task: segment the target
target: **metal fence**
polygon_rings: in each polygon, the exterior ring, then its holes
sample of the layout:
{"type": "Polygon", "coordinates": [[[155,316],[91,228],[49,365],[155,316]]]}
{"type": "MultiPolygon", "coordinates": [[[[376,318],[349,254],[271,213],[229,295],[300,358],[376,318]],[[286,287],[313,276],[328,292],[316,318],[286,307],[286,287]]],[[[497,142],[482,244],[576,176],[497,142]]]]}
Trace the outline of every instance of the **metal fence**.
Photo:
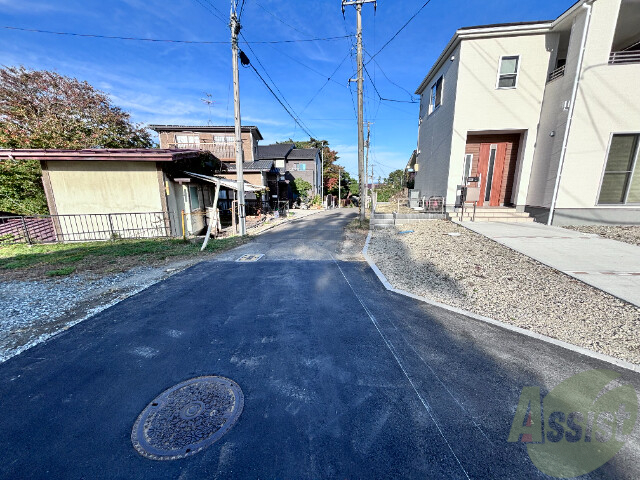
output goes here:
{"type": "Polygon", "coordinates": [[[44,243],[103,240],[126,238],[149,238],[170,237],[171,233],[168,215],[163,212],[145,212],[140,213],[83,214],[23,216],[0,216],[0,243],[44,243]]]}

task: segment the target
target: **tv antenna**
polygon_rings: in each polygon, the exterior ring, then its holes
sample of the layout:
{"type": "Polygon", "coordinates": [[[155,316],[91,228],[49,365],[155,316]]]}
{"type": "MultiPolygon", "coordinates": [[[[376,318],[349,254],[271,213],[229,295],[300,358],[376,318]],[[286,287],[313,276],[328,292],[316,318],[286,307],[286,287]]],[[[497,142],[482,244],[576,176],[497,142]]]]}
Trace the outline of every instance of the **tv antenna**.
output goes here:
{"type": "Polygon", "coordinates": [[[204,92],[206,96],[206,98],[201,98],[201,101],[208,106],[209,113],[208,124],[209,125],[211,125],[211,111],[213,104],[214,106],[215,101],[212,100],[212,95],[209,93],[204,92]]]}

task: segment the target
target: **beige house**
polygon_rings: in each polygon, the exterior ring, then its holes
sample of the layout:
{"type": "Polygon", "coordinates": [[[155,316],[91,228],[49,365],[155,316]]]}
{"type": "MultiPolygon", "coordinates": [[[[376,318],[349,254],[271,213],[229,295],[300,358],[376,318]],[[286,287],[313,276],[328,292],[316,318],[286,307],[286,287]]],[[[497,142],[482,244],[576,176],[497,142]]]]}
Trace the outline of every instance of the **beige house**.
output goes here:
{"type": "Polygon", "coordinates": [[[0,158],[35,159],[41,161],[44,189],[58,240],[70,241],[106,239],[115,237],[133,237],[182,236],[182,211],[185,211],[185,235],[200,234],[207,226],[206,209],[214,203],[214,184],[186,172],[205,171],[210,175],[214,173],[215,166],[203,166],[202,152],[194,150],[136,149],[37,150],[17,149],[13,150],[0,150],[0,158]]]}
{"type": "Polygon", "coordinates": [[[470,177],[479,177],[468,185],[480,187],[479,207],[513,206],[517,211],[530,213],[539,221],[560,225],[598,223],[640,223],[640,90],[636,87],[640,74],[640,2],[636,0],[580,0],[555,20],[462,28],[458,30],[416,91],[421,97],[417,153],[415,161],[415,186],[422,196],[444,196],[449,210],[455,205],[457,187],[470,177]]]}
{"type": "MultiPolygon", "coordinates": [[[[235,130],[234,126],[192,126],[170,125],[151,125],[148,127],[157,132],[159,136],[160,148],[167,149],[192,149],[209,151],[223,162],[227,163],[236,162],[235,130]]],[[[252,162],[258,160],[257,150],[258,146],[258,141],[264,139],[256,126],[242,126],[241,131],[243,146],[244,162],[252,162]]]]}

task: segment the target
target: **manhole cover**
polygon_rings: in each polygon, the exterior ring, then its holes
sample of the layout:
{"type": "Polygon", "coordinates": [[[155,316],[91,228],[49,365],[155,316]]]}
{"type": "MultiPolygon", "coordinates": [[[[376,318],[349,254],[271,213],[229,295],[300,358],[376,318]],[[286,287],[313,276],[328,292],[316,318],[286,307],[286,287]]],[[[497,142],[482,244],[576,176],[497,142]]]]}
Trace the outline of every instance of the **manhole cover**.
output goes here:
{"type": "Polygon", "coordinates": [[[167,390],[157,397],[144,409],[135,422],[131,437],[133,445],[140,454],[153,460],[173,460],[183,458],[197,453],[221,438],[236,422],[243,410],[244,398],[240,387],[232,380],[217,376],[204,376],[185,381],[167,390]]]}
{"type": "Polygon", "coordinates": [[[257,261],[265,255],[263,254],[245,254],[240,257],[235,261],[238,262],[255,262],[257,261]]]}

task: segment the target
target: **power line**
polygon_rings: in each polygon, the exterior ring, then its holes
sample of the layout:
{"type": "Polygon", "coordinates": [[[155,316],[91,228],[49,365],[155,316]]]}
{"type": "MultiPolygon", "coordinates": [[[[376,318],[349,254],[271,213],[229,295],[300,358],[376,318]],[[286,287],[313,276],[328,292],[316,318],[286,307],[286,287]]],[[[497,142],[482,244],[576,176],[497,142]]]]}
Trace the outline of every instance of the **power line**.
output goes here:
{"type": "MultiPolygon", "coordinates": [[[[295,110],[293,108],[286,99],[284,95],[280,90],[275,82],[271,77],[266,69],[260,60],[255,52],[249,44],[247,44],[250,50],[253,54],[255,59],[263,70],[282,98],[285,103],[287,104],[291,111],[295,114],[295,110]]],[[[300,116],[296,114],[297,118],[301,124],[305,125],[300,118],[300,116]]],[[[246,40],[242,34],[239,35],[244,39],[242,40],[246,40]]],[[[304,126],[308,129],[308,127],[304,126]]]]}
{"type": "Polygon", "coordinates": [[[367,63],[371,62],[374,58],[386,48],[406,27],[431,1],[432,0],[427,0],[417,12],[409,18],[405,24],[385,43],[370,59],[367,63]]]}
{"type": "Polygon", "coordinates": [[[249,67],[252,68],[270,92],[294,121],[310,138],[315,138],[315,136],[305,129],[295,116],[291,113],[280,99],[260,74],[256,68],[251,64],[249,64],[249,67]]]}
{"type": "MultiPolygon", "coordinates": [[[[311,137],[316,137],[311,134],[308,128],[296,113],[293,108],[286,99],[276,84],[260,61],[255,52],[248,43],[247,45],[253,54],[255,59],[264,71],[266,75],[280,94],[282,98],[282,100],[278,97],[251,62],[249,62],[249,66],[253,69],[269,90],[287,112],[307,135],[311,137]],[[288,104],[286,107],[284,103],[288,104]]],[[[240,34],[244,38],[245,37],[240,34]]]]}
{"type": "Polygon", "coordinates": [[[238,17],[238,22],[241,19],[245,3],[245,0],[242,0],[242,1],[238,17]]]}
{"type": "Polygon", "coordinates": [[[374,90],[378,96],[380,101],[385,101],[399,103],[406,103],[415,104],[420,102],[414,100],[410,101],[404,100],[389,99],[381,96],[380,92],[378,90],[365,65],[364,68],[365,72],[371,83],[374,89],[374,90]]]}
{"type": "Polygon", "coordinates": [[[262,5],[258,2],[255,2],[260,8],[280,22],[286,26],[294,30],[299,33],[308,37],[309,36],[308,34],[303,32],[297,28],[286,22],[276,15],[267,9],[262,5]]]}
{"type": "MultiPolygon", "coordinates": [[[[375,64],[386,79],[393,85],[402,90],[410,96],[411,100],[415,100],[413,93],[408,90],[400,85],[396,83],[392,80],[389,77],[385,72],[377,61],[377,60],[373,59],[374,64],[375,64]]],[[[370,55],[365,48],[365,52],[370,56],[370,55]]],[[[374,79],[375,77],[375,70],[374,72],[374,79]]]]}
{"type": "MultiPolygon", "coordinates": [[[[191,40],[160,39],[154,38],[113,36],[94,34],[87,34],[68,32],[51,31],[45,30],[8,26],[0,26],[0,28],[11,30],[23,31],[27,32],[70,36],[120,40],[173,43],[192,44],[228,44],[228,41],[213,41],[191,40]]],[[[335,37],[330,37],[306,39],[294,40],[253,41],[245,43],[258,44],[277,44],[320,41],[329,41],[347,38],[344,36],[339,36],[335,37]]]]}
{"type": "MultiPolygon", "coordinates": [[[[314,73],[318,74],[324,78],[327,78],[325,74],[309,66],[297,59],[279,50],[271,45],[267,45],[269,46],[280,54],[288,58],[306,68],[314,73]]],[[[333,74],[329,76],[328,81],[332,81],[337,84],[341,86],[346,88],[342,83],[332,80],[333,74]]]]}
{"type": "MultiPolygon", "coordinates": [[[[301,113],[305,111],[306,109],[321,92],[332,79],[332,78],[337,72],[346,60],[351,54],[351,49],[336,68],[331,74],[320,88],[311,98],[302,110],[301,113]]],[[[349,88],[348,86],[345,88],[349,88]]]]}
{"type": "Polygon", "coordinates": [[[206,10],[217,18],[221,21],[226,24],[228,22],[226,22],[224,14],[214,5],[207,0],[205,0],[206,4],[204,3],[200,0],[194,0],[199,4],[206,10]],[[219,13],[215,13],[211,8],[212,8],[218,12],[219,13]]]}

